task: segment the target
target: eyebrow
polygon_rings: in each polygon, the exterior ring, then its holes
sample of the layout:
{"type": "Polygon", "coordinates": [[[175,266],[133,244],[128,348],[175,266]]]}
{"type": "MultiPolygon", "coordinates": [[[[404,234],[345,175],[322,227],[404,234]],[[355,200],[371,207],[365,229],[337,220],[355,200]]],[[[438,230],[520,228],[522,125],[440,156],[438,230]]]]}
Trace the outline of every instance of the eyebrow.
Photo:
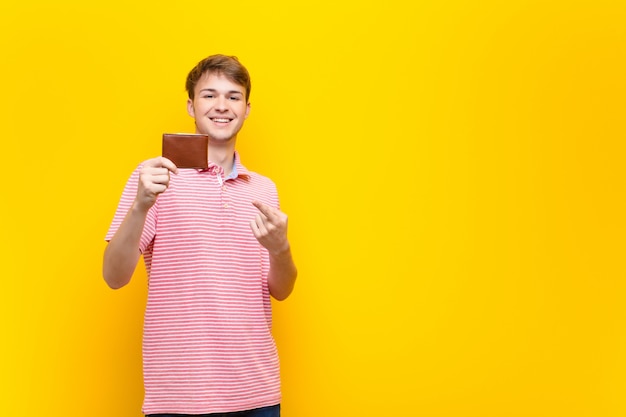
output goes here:
{"type": "MultiPolygon", "coordinates": [[[[204,88],[199,91],[199,93],[206,92],[217,92],[217,90],[209,88],[204,88]]],[[[228,94],[238,94],[243,95],[243,92],[236,90],[231,90],[226,93],[228,94]]]]}

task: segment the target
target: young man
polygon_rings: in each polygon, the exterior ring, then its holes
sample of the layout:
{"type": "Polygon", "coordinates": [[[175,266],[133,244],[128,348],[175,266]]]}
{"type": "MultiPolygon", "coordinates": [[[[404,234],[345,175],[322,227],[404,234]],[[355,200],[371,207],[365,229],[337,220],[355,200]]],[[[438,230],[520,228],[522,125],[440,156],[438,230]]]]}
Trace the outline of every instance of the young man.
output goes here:
{"type": "Polygon", "coordinates": [[[279,300],[287,298],[293,289],[297,273],[291,254],[287,233],[287,216],[279,210],[276,188],[271,180],[243,167],[235,148],[237,135],[250,111],[250,76],[235,56],[213,55],[203,60],[189,73],[186,84],[188,94],[187,111],[195,120],[195,131],[209,136],[208,169],[179,169],[168,159],[159,157],[145,161],[133,173],[126,186],[106,239],[108,243],[104,254],[103,275],[110,288],[120,288],[129,282],[142,253],[150,281],[144,327],[143,352],[145,395],[143,409],[145,414],[154,416],[185,415],[275,417],[280,415],[280,386],[278,357],[271,331],[271,312],[270,295],[279,300]]]}

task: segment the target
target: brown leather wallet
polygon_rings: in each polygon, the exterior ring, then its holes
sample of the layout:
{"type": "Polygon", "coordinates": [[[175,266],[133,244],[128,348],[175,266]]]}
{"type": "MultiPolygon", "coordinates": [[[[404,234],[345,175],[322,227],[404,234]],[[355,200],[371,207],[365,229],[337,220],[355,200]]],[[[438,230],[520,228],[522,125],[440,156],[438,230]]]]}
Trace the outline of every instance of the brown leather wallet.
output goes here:
{"type": "Polygon", "coordinates": [[[208,144],[209,140],[208,135],[185,133],[163,133],[162,152],[162,156],[171,160],[179,168],[193,168],[204,169],[208,168],[208,144]]]}

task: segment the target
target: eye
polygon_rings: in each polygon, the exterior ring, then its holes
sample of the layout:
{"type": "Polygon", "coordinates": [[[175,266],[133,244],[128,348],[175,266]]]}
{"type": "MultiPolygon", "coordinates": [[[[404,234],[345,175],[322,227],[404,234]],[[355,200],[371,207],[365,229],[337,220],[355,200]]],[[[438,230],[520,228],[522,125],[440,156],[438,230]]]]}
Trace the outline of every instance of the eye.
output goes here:
{"type": "Polygon", "coordinates": [[[203,98],[213,98],[213,95],[211,94],[207,94],[203,95],[203,98]]]}
{"type": "Polygon", "coordinates": [[[237,96],[231,96],[229,99],[233,101],[239,101],[241,98],[237,96]]]}

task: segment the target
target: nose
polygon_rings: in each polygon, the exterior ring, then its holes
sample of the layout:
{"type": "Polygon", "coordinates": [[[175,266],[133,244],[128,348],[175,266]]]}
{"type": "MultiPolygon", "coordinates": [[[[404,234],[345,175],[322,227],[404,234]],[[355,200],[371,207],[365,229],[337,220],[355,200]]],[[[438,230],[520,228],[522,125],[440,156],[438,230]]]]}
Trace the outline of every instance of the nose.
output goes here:
{"type": "Polygon", "coordinates": [[[215,106],[216,110],[221,111],[226,111],[227,109],[227,101],[226,97],[222,96],[223,95],[218,95],[215,106]]]}

